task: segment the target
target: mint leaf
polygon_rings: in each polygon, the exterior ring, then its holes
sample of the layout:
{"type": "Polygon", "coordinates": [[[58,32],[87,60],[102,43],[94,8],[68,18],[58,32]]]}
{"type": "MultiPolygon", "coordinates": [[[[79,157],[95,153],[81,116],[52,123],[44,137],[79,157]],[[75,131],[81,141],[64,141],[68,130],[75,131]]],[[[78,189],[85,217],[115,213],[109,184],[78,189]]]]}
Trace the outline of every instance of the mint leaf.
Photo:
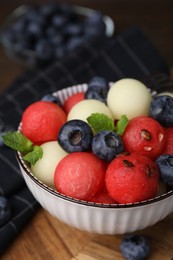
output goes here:
{"type": "Polygon", "coordinates": [[[93,113],[92,115],[87,118],[87,122],[88,122],[95,132],[96,133],[97,133],[104,130],[114,131],[115,129],[114,125],[114,121],[107,116],[107,115],[100,113],[93,113]]]}
{"type": "Polygon", "coordinates": [[[14,150],[20,151],[22,153],[26,153],[32,151],[33,147],[33,143],[21,133],[16,131],[17,132],[9,132],[6,134],[2,136],[3,141],[5,145],[13,149],[14,150]]]}
{"type": "Polygon", "coordinates": [[[24,160],[29,162],[30,164],[34,165],[38,160],[42,158],[43,154],[43,151],[41,147],[36,145],[33,146],[33,151],[30,152],[26,154],[23,158],[24,160]]]}
{"type": "Polygon", "coordinates": [[[128,117],[127,119],[126,115],[122,115],[120,119],[118,121],[116,125],[115,130],[118,135],[122,135],[128,123],[128,117]]]}

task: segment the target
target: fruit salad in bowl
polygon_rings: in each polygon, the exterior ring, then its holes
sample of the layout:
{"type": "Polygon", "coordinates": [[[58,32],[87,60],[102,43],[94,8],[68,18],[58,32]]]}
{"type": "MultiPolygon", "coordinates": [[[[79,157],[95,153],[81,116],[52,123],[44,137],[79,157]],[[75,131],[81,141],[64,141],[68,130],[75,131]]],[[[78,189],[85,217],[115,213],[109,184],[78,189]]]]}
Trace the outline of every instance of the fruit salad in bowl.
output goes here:
{"type": "Polygon", "coordinates": [[[88,83],[69,87],[46,96],[28,106],[23,113],[18,131],[8,133],[3,137],[5,144],[16,150],[17,158],[22,174],[28,187],[40,204],[53,215],[62,221],[79,229],[101,234],[121,234],[139,230],[154,224],[164,218],[173,211],[173,151],[171,143],[173,135],[173,99],[169,93],[162,95],[153,94],[143,83],[135,79],[125,78],[109,84],[104,77],[94,77],[88,83]]]}

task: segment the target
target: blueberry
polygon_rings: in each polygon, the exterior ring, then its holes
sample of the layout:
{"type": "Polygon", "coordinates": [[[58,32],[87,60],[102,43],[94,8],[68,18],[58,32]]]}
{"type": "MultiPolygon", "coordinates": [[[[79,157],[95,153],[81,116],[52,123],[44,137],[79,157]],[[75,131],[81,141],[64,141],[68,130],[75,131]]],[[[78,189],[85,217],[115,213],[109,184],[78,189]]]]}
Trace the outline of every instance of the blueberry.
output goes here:
{"type": "Polygon", "coordinates": [[[49,42],[43,39],[40,39],[37,43],[35,47],[36,53],[38,58],[43,61],[46,61],[51,59],[53,54],[52,49],[49,43],[47,43],[49,42]]]}
{"type": "Polygon", "coordinates": [[[70,23],[65,27],[64,32],[66,34],[72,36],[76,36],[81,34],[82,30],[81,25],[76,23],[70,23]]]}
{"type": "Polygon", "coordinates": [[[87,17],[84,22],[85,29],[93,27],[97,28],[98,33],[101,34],[99,33],[104,33],[105,31],[105,25],[103,21],[103,16],[101,12],[93,12],[93,14],[87,17]]]}
{"type": "Polygon", "coordinates": [[[40,25],[38,24],[40,23],[35,22],[31,22],[29,24],[28,23],[27,32],[35,37],[39,38],[42,34],[42,29],[40,25]]]}
{"type": "Polygon", "coordinates": [[[48,94],[44,96],[43,96],[41,100],[43,101],[52,102],[60,106],[61,106],[61,102],[60,99],[52,94],[48,94]]]}
{"type": "Polygon", "coordinates": [[[173,155],[165,154],[161,155],[156,159],[156,162],[159,168],[160,172],[160,181],[172,186],[173,186],[173,155]]]}
{"type": "Polygon", "coordinates": [[[64,38],[63,35],[62,35],[58,33],[57,33],[53,35],[52,35],[49,40],[52,45],[56,47],[59,46],[61,46],[63,43],[64,38]]]}
{"type": "Polygon", "coordinates": [[[67,121],[61,128],[59,132],[58,139],[58,141],[60,145],[65,151],[69,153],[74,152],[80,152],[89,150],[91,147],[92,140],[93,138],[93,134],[92,130],[89,125],[85,122],[81,120],[77,120],[75,119],[73,120],[67,121]]]}
{"type": "Polygon", "coordinates": [[[83,38],[81,37],[71,37],[71,39],[69,39],[69,40],[66,47],[67,49],[67,51],[72,51],[81,45],[83,41],[83,38]]]}
{"type": "Polygon", "coordinates": [[[67,24],[68,20],[67,16],[58,14],[56,14],[51,18],[52,24],[53,26],[59,28],[61,28],[67,24]]]}
{"type": "Polygon", "coordinates": [[[108,161],[109,161],[113,160],[116,156],[122,152],[123,152],[124,148],[123,142],[120,136],[118,135],[114,132],[106,130],[102,131],[101,131],[94,136],[92,143],[92,149],[93,153],[103,160],[108,161]]]}
{"type": "Polygon", "coordinates": [[[153,97],[152,101],[151,102],[150,109],[150,113],[151,117],[152,117],[158,121],[164,126],[168,127],[173,126],[173,98],[170,96],[164,95],[160,95],[162,96],[157,96],[153,97]]]}
{"type": "Polygon", "coordinates": [[[142,236],[133,234],[129,235],[131,234],[127,235],[126,235],[122,241],[122,242],[120,246],[121,252],[123,256],[124,256],[126,260],[140,260],[144,259],[149,255],[150,251],[150,247],[148,241],[142,236]]]}
{"type": "Polygon", "coordinates": [[[9,202],[5,197],[1,195],[0,198],[0,227],[4,225],[6,222],[10,220],[11,216],[11,208],[9,202]]]}
{"type": "Polygon", "coordinates": [[[107,80],[106,79],[102,77],[96,76],[91,79],[88,84],[88,88],[85,94],[85,98],[88,99],[97,99],[105,103],[106,103],[107,95],[109,89],[109,85],[107,80]]]}

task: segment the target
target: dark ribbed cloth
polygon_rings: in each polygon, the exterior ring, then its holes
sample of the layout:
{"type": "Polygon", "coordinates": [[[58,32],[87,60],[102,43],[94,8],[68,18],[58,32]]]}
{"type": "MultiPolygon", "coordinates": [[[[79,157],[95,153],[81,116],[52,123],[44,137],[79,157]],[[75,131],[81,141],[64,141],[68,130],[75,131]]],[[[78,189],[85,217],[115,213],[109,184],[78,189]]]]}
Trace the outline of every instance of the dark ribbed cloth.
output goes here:
{"type": "MultiPolygon", "coordinates": [[[[157,83],[157,77],[152,76],[159,73],[169,74],[169,69],[161,56],[146,36],[140,29],[135,27],[129,29],[110,39],[96,39],[91,43],[87,43],[78,50],[62,60],[56,62],[44,69],[34,72],[25,73],[16,79],[3,95],[0,96],[0,115],[5,123],[17,128],[21,118],[22,113],[27,106],[33,102],[38,100],[44,95],[72,85],[87,82],[92,76],[96,75],[104,77],[113,82],[121,78],[128,77],[136,78],[148,83],[151,88],[157,89],[160,86],[157,83]]],[[[21,175],[15,157],[15,153],[6,147],[0,147],[0,193],[9,199],[12,210],[12,215],[11,220],[0,229],[0,253],[2,253],[26,224],[38,207],[39,206],[27,188],[21,175]]]]}

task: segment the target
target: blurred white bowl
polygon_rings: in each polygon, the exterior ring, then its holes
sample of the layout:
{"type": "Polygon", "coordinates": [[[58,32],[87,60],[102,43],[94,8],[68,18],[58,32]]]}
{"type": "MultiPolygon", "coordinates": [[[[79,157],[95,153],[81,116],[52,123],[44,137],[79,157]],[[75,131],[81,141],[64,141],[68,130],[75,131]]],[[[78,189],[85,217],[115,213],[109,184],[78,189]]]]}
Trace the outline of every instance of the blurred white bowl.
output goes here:
{"type": "MultiPolygon", "coordinates": [[[[44,208],[51,214],[67,224],[82,230],[100,234],[121,234],[140,230],[152,225],[164,218],[173,211],[173,190],[167,192],[152,199],[136,203],[122,204],[103,204],[83,201],[66,196],[50,188],[37,179],[32,173],[26,164],[22,159],[21,154],[17,151],[17,159],[23,176],[28,187],[36,199],[41,205],[44,208]]],[[[62,102],[75,92],[86,91],[87,87],[86,83],[64,89],[56,92],[54,95],[58,96],[62,102]]],[[[20,125],[19,130],[22,129],[20,125]]]]}

